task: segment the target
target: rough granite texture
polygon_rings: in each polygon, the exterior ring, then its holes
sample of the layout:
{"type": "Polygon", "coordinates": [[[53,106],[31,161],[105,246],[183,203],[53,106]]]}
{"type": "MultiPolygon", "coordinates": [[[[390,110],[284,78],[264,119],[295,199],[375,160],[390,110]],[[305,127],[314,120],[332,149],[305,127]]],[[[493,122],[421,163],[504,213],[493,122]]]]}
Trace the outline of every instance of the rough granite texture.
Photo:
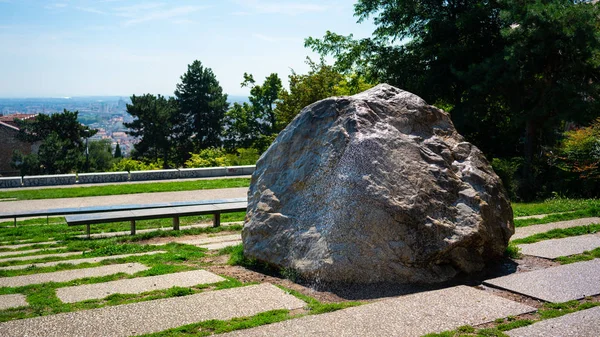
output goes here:
{"type": "Polygon", "coordinates": [[[213,319],[222,320],[228,320],[237,317],[251,316],[266,311],[278,309],[286,309],[290,310],[302,308],[307,304],[271,284],[262,284],[237,288],[206,292],[188,296],[169,298],[123,305],[113,306],[96,309],[10,321],[0,324],[0,336],[7,337],[17,336],[40,337],[104,337],[121,337],[146,334],[166,330],[184,325],[213,319]]]}
{"type": "Polygon", "coordinates": [[[64,260],[48,262],[43,262],[37,263],[35,262],[19,265],[0,267],[0,270],[14,270],[25,269],[33,267],[41,268],[55,266],[61,264],[70,264],[75,265],[85,263],[97,263],[102,261],[109,260],[131,257],[132,256],[141,256],[157,254],[165,253],[165,251],[152,251],[150,252],[139,253],[131,254],[127,254],[107,256],[95,257],[78,259],[64,260]]]}
{"type": "Polygon", "coordinates": [[[430,291],[386,300],[325,314],[315,315],[267,325],[247,330],[240,330],[223,336],[243,336],[247,337],[264,336],[280,336],[293,337],[316,336],[328,336],[337,337],[341,336],[408,337],[418,337],[426,334],[451,330],[463,325],[476,325],[490,322],[495,319],[535,311],[535,308],[492,295],[480,290],[465,286],[459,286],[435,291],[430,291]]]}
{"type": "Polygon", "coordinates": [[[6,309],[19,307],[28,306],[28,304],[26,300],[26,296],[21,294],[8,294],[6,295],[0,295],[0,310],[4,310],[6,309]]]}
{"type": "Polygon", "coordinates": [[[562,256],[566,256],[584,253],[582,252],[593,250],[600,247],[600,234],[590,234],[578,236],[556,239],[542,241],[530,244],[523,244],[519,245],[522,254],[540,257],[550,259],[554,259],[562,256]]]}
{"type": "Polygon", "coordinates": [[[0,188],[12,188],[21,187],[22,183],[22,181],[21,177],[0,177],[0,188]]]}
{"type": "Polygon", "coordinates": [[[600,294],[600,259],[597,259],[589,261],[581,262],[538,270],[501,277],[485,281],[484,284],[504,289],[550,302],[557,303],[581,299],[587,296],[592,296],[600,294]]]}
{"type": "Polygon", "coordinates": [[[132,274],[149,269],[147,266],[137,263],[129,263],[127,264],[120,264],[89,268],[78,269],[54,272],[27,275],[10,277],[0,277],[0,287],[17,287],[50,282],[64,282],[91,277],[98,277],[122,273],[132,274]]]}
{"type": "Polygon", "coordinates": [[[504,332],[511,337],[548,337],[552,336],[569,337],[596,337],[600,336],[600,307],[593,308],[573,313],[557,318],[541,321],[529,326],[516,329],[504,332]]]}
{"type": "Polygon", "coordinates": [[[65,174],[63,175],[54,175],[32,176],[27,176],[23,177],[23,187],[36,186],[40,186],[63,185],[71,185],[76,184],[76,174],[65,174]]]}
{"type": "Polygon", "coordinates": [[[154,290],[167,289],[173,287],[190,287],[201,284],[207,284],[226,281],[224,278],[204,270],[195,270],[191,271],[130,279],[119,280],[101,283],[89,284],[60,288],[56,290],[57,297],[64,303],[72,303],[92,299],[101,299],[113,294],[137,294],[154,290]]]}
{"type": "Polygon", "coordinates": [[[481,151],[463,139],[456,131],[447,113],[430,105],[414,94],[383,84],[355,96],[330,98],[304,108],[279,136],[259,160],[250,185],[247,219],[242,234],[246,255],[281,267],[295,269],[301,276],[319,281],[365,283],[382,282],[438,282],[448,280],[460,272],[474,272],[482,269],[487,261],[501,257],[514,230],[512,209],[500,181],[481,151]]]}

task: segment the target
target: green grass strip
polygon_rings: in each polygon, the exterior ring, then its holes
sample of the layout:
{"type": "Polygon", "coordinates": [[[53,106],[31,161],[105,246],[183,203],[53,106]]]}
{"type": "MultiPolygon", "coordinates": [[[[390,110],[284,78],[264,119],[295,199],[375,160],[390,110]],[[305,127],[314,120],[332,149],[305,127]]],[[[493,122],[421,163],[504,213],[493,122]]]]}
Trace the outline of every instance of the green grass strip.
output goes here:
{"type": "Polygon", "coordinates": [[[167,192],[212,189],[243,187],[248,187],[250,183],[250,178],[230,178],[226,179],[214,179],[190,181],[183,181],[152,183],[126,184],[120,184],[99,186],[39,189],[25,190],[13,190],[0,192],[0,199],[14,198],[18,200],[52,199],[57,198],[70,198],[96,196],[116,195],[120,195],[142,193],[167,192]]]}
{"type": "Polygon", "coordinates": [[[587,251],[581,254],[573,255],[564,257],[560,257],[555,260],[559,262],[559,263],[564,264],[569,264],[577,262],[587,261],[592,260],[596,258],[600,258],[600,248],[596,248],[596,249],[589,251],[587,251]]]}
{"type": "Polygon", "coordinates": [[[498,319],[494,321],[497,325],[492,328],[477,329],[468,325],[460,327],[454,330],[437,333],[432,333],[424,335],[423,337],[462,337],[466,336],[487,337],[505,337],[509,336],[503,332],[508,331],[518,328],[531,325],[537,322],[548,319],[556,318],[564,315],[598,306],[600,306],[600,302],[588,302],[570,301],[563,303],[546,303],[543,307],[538,310],[539,319],[520,319],[510,316],[505,319],[498,319]]]}
{"type": "Polygon", "coordinates": [[[553,239],[563,238],[597,233],[600,229],[600,224],[591,224],[587,226],[581,226],[569,228],[561,229],[554,229],[544,233],[540,233],[524,238],[511,241],[512,244],[528,244],[546,240],[553,239]]]}
{"type": "Polygon", "coordinates": [[[557,213],[581,210],[594,207],[600,207],[600,199],[579,199],[555,198],[541,202],[533,203],[512,203],[513,212],[515,217],[545,214],[557,213]]]}
{"type": "Polygon", "coordinates": [[[561,221],[566,221],[575,219],[592,217],[596,217],[600,216],[600,207],[594,207],[585,209],[567,213],[551,214],[544,217],[540,219],[533,218],[527,219],[517,219],[514,221],[515,227],[524,227],[532,225],[549,223],[561,221]]]}

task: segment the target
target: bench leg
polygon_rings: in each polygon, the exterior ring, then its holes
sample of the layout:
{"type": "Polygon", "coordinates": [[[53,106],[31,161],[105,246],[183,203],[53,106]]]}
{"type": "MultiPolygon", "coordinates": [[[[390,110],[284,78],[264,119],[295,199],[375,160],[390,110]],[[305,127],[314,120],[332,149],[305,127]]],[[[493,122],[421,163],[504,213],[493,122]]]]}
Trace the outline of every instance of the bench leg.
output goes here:
{"type": "Polygon", "coordinates": [[[179,230],[180,228],[180,221],[179,216],[177,216],[173,218],[173,230],[179,230]]]}
{"type": "Polygon", "coordinates": [[[90,239],[90,224],[87,224],[86,226],[86,230],[87,238],[90,239]]]}
{"type": "Polygon", "coordinates": [[[17,217],[15,217],[14,220],[14,227],[17,227],[17,217]]]}
{"type": "Polygon", "coordinates": [[[136,227],[135,220],[131,220],[131,235],[135,235],[136,233],[136,227]]]}
{"type": "Polygon", "coordinates": [[[219,214],[218,212],[213,214],[213,227],[219,227],[220,225],[220,212],[219,214]]]}

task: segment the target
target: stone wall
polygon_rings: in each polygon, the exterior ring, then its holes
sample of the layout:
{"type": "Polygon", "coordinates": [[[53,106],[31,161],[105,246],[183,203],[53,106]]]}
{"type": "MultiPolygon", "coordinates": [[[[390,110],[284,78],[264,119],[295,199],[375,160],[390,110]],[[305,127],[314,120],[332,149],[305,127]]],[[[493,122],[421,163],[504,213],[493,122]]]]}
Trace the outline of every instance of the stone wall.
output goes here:
{"type": "Polygon", "coordinates": [[[33,176],[27,176],[23,177],[23,186],[27,187],[32,186],[42,186],[65,185],[71,185],[76,184],[77,179],[75,174],[65,174],[61,175],[55,175],[33,176]]]}
{"type": "Polygon", "coordinates": [[[10,188],[21,187],[22,181],[21,177],[0,177],[0,188],[10,188]]]}
{"type": "Polygon", "coordinates": [[[78,174],[78,183],[81,184],[99,183],[120,182],[125,182],[129,180],[129,172],[125,171],[121,172],[111,172],[89,173],[84,173],[78,174]]]}
{"type": "Polygon", "coordinates": [[[77,174],[34,176],[24,176],[21,185],[21,177],[17,178],[0,180],[0,188],[7,188],[25,186],[41,186],[64,185],[82,184],[105,183],[115,183],[131,181],[139,181],[177,179],[186,179],[216,177],[237,176],[252,175],[255,169],[255,165],[242,166],[222,167],[202,168],[178,169],[163,170],[120,172],[83,173],[77,174]]]}

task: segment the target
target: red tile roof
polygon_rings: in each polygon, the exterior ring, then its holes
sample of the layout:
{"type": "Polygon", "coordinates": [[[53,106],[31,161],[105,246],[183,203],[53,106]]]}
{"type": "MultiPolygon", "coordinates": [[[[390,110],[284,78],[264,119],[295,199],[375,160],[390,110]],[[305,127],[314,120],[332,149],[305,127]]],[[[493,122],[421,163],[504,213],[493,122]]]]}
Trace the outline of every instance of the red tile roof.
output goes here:
{"type": "Polygon", "coordinates": [[[36,114],[24,114],[16,113],[18,114],[13,114],[5,116],[0,116],[0,120],[3,124],[7,124],[14,127],[18,127],[17,126],[15,122],[15,119],[30,119],[34,118],[38,115],[36,114]]]}

